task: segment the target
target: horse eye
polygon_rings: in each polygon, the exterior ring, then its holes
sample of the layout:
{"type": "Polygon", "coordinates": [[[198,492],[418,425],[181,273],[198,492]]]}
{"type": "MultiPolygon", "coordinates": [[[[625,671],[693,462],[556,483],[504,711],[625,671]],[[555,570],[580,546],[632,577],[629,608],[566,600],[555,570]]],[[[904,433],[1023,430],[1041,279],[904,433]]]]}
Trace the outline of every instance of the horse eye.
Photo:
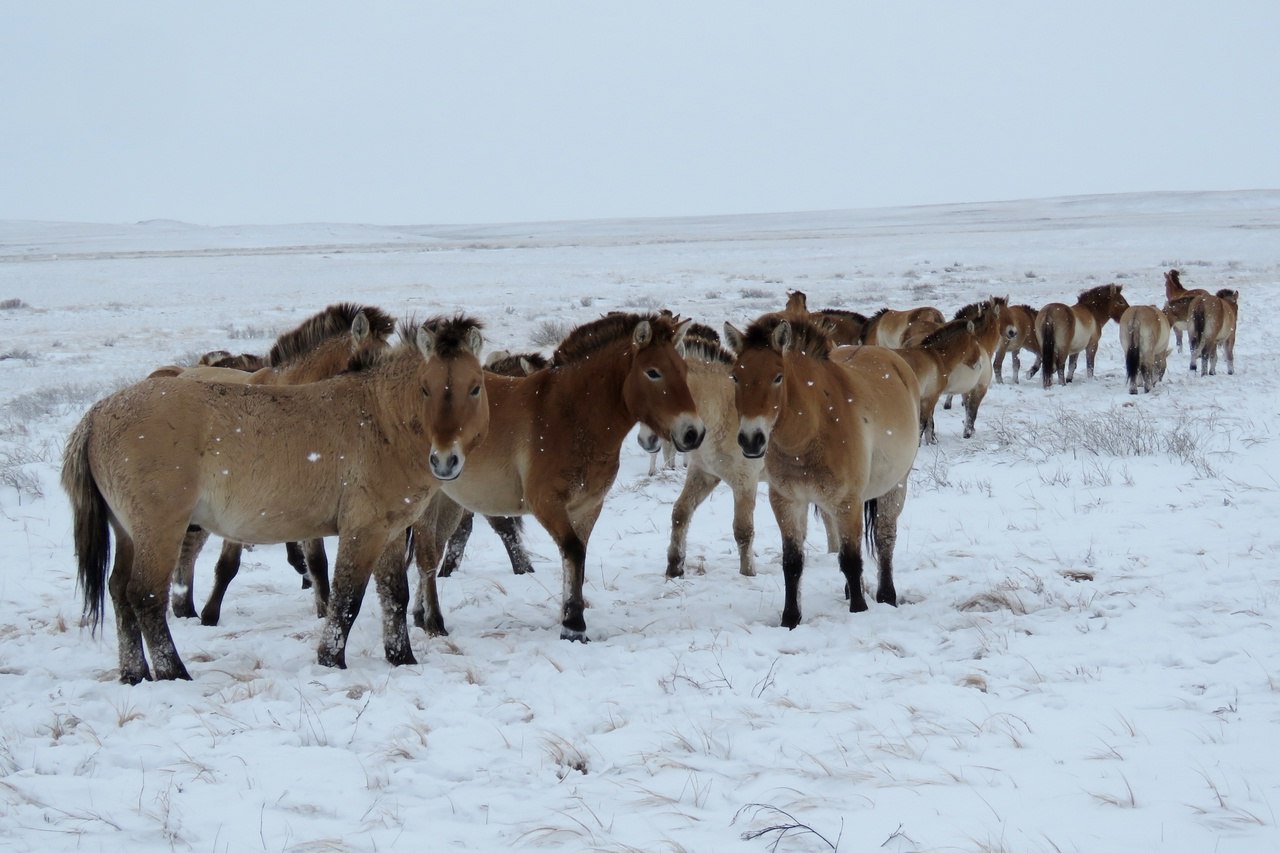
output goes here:
{"type": "Polygon", "coordinates": [[[739,379],[737,375],[735,374],[730,374],[731,379],[735,385],[739,383],[739,379]]]}
{"type": "Polygon", "coordinates": [[[783,373],[778,373],[773,381],[773,385],[778,385],[782,384],[783,380],[783,373]]]}
{"type": "Polygon", "coordinates": [[[481,387],[477,384],[470,392],[470,396],[475,397],[479,397],[481,393],[481,387]]]}
{"type": "Polygon", "coordinates": [[[645,372],[646,377],[652,380],[656,381],[662,379],[662,374],[658,370],[653,368],[648,368],[645,372]]]}
{"type": "Polygon", "coordinates": [[[421,389],[423,396],[428,398],[431,396],[430,391],[428,387],[424,385],[421,389]]]}

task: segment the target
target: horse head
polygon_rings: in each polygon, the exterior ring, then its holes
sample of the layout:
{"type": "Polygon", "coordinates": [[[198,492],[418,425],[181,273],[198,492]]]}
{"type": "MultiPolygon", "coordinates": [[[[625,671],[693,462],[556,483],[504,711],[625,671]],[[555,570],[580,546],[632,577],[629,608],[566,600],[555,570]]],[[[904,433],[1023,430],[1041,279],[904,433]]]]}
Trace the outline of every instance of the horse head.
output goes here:
{"type": "Polygon", "coordinates": [[[678,451],[685,452],[698,448],[705,435],[705,425],[699,416],[687,383],[687,367],[680,349],[692,321],[659,315],[638,319],[631,333],[631,362],[623,383],[623,399],[628,409],[649,432],[640,434],[641,445],[649,452],[656,451],[659,437],[668,438],[678,451]]]}
{"type": "Polygon", "coordinates": [[[416,331],[415,342],[424,359],[419,374],[425,428],[430,440],[429,465],[434,476],[441,480],[454,480],[461,474],[466,457],[488,434],[489,408],[483,380],[484,374],[479,358],[483,343],[480,322],[463,316],[448,318],[434,318],[423,323],[416,331]]]}
{"type": "Polygon", "coordinates": [[[765,454],[771,433],[786,402],[786,387],[784,381],[784,355],[792,349],[795,339],[791,321],[775,317],[766,322],[756,321],[744,333],[726,321],[724,329],[725,339],[736,358],[731,373],[735,391],[735,403],[739,417],[738,444],[747,458],[759,458],[765,454]]]}

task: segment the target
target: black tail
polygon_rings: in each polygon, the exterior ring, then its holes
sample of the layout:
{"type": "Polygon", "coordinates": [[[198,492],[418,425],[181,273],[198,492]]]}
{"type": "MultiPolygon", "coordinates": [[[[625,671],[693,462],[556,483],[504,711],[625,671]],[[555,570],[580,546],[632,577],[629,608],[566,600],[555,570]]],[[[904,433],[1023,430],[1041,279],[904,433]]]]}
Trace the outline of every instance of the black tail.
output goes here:
{"type": "Polygon", "coordinates": [[[1188,344],[1193,355],[1203,340],[1206,326],[1206,314],[1203,302],[1197,301],[1193,307],[1192,320],[1189,330],[1188,344]]]}
{"type": "Polygon", "coordinates": [[[1131,386],[1137,381],[1140,365],[1140,354],[1139,345],[1136,338],[1129,343],[1125,354],[1126,376],[1131,386]]]}
{"type": "Polygon", "coordinates": [[[93,634],[101,624],[105,597],[107,568],[110,554],[109,510],[92,474],[88,460],[89,416],[87,415],[69,437],[64,453],[62,484],[71,501],[73,514],[73,536],[78,567],[77,582],[83,594],[83,613],[89,617],[93,634]]]}
{"type": "Polygon", "coordinates": [[[866,559],[878,562],[878,555],[880,543],[877,527],[878,511],[878,499],[872,499],[864,502],[864,537],[866,548],[866,559]]]}
{"type": "Polygon", "coordinates": [[[1056,346],[1054,330],[1054,326],[1051,320],[1046,318],[1041,328],[1041,364],[1043,387],[1047,389],[1051,386],[1053,375],[1057,372],[1056,357],[1056,346]]]}

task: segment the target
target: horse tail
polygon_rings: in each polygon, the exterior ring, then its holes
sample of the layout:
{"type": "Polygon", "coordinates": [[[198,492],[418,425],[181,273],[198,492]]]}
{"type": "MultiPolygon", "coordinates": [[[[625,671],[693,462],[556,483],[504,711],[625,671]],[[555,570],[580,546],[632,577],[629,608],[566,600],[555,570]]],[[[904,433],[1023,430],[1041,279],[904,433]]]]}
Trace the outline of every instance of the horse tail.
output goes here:
{"type": "Polygon", "coordinates": [[[1044,384],[1047,389],[1052,383],[1052,374],[1057,371],[1056,354],[1056,347],[1054,325],[1051,318],[1046,317],[1041,326],[1041,360],[1044,384]]]}
{"type": "Polygon", "coordinates": [[[864,502],[864,537],[866,548],[866,555],[868,559],[878,561],[878,555],[880,543],[877,526],[878,512],[878,499],[874,498],[864,502]]]}
{"type": "MultiPolygon", "coordinates": [[[[1131,383],[1135,381],[1139,373],[1140,363],[1139,331],[1131,326],[1129,330],[1129,340],[1126,346],[1125,357],[1126,377],[1131,383]]],[[[1137,325],[1135,320],[1133,326],[1137,325]]]]}
{"type": "Polygon", "coordinates": [[[1192,319],[1189,332],[1189,346],[1192,352],[1196,351],[1205,334],[1206,324],[1206,312],[1204,300],[1197,300],[1193,306],[1192,313],[1192,319]]]}
{"type": "Polygon", "coordinates": [[[90,416],[86,416],[69,436],[65,450],[61,481],[72,505],[74,545],[78,567],[77,583],[83,594],[83,612],[89,617],[93,634],[101,624],[106,587],[106,576],[110,553],[109,510],[91,471],[88,455],[88,444],[91,430],[90,416]]]}

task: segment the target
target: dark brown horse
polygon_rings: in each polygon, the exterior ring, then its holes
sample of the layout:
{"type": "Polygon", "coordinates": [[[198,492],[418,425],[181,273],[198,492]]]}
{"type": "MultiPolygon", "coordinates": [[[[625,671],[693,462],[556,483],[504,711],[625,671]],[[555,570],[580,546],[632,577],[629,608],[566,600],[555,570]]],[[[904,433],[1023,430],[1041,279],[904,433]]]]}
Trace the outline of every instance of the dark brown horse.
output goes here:
{"type": "Polygon", "coordinates": [[[1117,320],[1129,305],[1122,293],[1122,285],[1112,283],[1095,287],[1081,292],[1075,304],[1051,303],[1043,307],[1037,314],[1035,328],[1041,350],[1043,388],[1048,389],[1056,372],[1059,385],[1073,381],[1080,351],[1086,352],[1087,377],[1093,378],[1096,355],[1103,327],[1108,319],[1117,320]]]}
{"type": "Polygon", "coordinates": [[[383,647],[391,664],[414,663],[405,620],[409,592],[403,563],[404,531],[421,512],[442,481],[456,478],[488,429],[488,406],[478,354],[482,341],[478,322],[457,316],[404,328],[408,339],[340,376],[301,386],[226,385],[171,378],[148,379],[113,394],[92,406],[68,439],[61,480],[71,499],[78,570],[85,610],[95,629],[100,623],[108,585],[116,616],[121,681],[133,684],[143,680],[189,678],[166,622],[170,576],[189,525],[197,525],[233,541],[263,543],[339,536],[332,595],[317,651],[320,664],[344,667],[347,639],[371,574],[375,574],[382,605],[383,647]],[[106,578],[112,532],[117,551],[108,584],[106,578]]]}
{"type": "MultiPolygon", "coordinates": [[[[532,514],[556,542],[563,565],[561,638],[587,641],[583,593],[586,547],[618,468],[621,443],[638,422],[648,426],[652,435],[670,440],[680,452],[698,448],[706,432],[687,385],[687,365],[678,350],[690,321],[659,315],[612,314],[575,328],[555,350],[550,367],[523,377],[489,376],[490,431],[488,440],[468,457],[467,470],[441,487],[450,502],[483,514],[509,516],[532,514]]],[[[413,528],[414,556],[422,576],[414,621],[433,635],[446,634],[436,586],[436,570],[445,542],[456,526],[460,508],[437,500],[413,528]]]]}
{"type": "Polygon", "coordinates": [[[897,598],[891,571],[898,519],[906,499],[907,477],[918,449],[919,389],[913,370],[891,350],[872,346],[833,348],[830,337],[817,323],[774,316],[760,318],[743,332],[726,323],[725,336],[736,357],[732,370],[739,423],[738,444],[746,457],[764,457],[771,506],[781,532],[785,600],[781,624],[792,629],[801,621],[799,588],[803,565],[809,503],[834,520],[839,540],[838,561],[847,583],[851,613],[867,609],[862,586],[862,543],[864,531],[880,566],[876,601],[897,606],[897,598]]]}

